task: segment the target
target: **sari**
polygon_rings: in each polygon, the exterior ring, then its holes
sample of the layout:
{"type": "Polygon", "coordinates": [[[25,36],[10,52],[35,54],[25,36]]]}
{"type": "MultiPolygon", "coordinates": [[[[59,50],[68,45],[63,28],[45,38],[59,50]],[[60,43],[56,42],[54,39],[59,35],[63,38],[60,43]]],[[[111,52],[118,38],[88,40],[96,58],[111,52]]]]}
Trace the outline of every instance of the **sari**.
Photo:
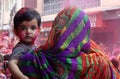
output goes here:
{"type": "Polygon", "coordinates": [[[108,57],[105,53],[95,42],[90,39],[90,21],[86,13],[79,9],[80,8],[72,7],[67,7],[58,13],[58,14],[53,22],[52,28],[48,37],[48,39],[45,44],[46,45],[40,46],[37,50],[33,51],[30,51],[20,58],[19,65],[21,71],[26,75],[30,77],[30,79],[119,79],[120,77],[119,75],[110,61],[108,57]]]}

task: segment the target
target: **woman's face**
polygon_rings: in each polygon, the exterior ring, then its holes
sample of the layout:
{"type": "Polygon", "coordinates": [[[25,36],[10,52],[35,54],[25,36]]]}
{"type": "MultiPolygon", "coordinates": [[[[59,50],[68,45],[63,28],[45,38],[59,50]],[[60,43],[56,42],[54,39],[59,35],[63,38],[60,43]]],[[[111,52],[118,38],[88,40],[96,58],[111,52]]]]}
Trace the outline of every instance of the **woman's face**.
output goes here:
{"type": "Polygon", "coordinates": [[[34,19],[30,21],[24,21],[19,25],[17,30],[15,32],[18,37],[19,37],[20,41],[25,42],[23,43],[34,44],[34,42],[37,37],[39,33],[40,27],[39,29],[37,21],[38,20],[34,19]]]}

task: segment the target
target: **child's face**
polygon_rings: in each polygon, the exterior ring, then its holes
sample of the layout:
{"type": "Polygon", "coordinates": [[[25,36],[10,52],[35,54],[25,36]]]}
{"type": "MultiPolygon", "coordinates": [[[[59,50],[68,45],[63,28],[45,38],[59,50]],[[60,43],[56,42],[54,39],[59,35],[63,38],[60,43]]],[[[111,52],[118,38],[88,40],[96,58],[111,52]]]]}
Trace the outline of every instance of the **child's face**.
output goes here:
{"type": "Polygon", "coordinates": [[[24,21],[19,25],[17,30],[15,30],[16,35],[19,37],[20,41],[25,42],[23,43],[34,44],[34,42],[37,37],[39,33],[40,28],[38,26],[37,21],[38,20],[34,19],[30,21],[24,21]]]}

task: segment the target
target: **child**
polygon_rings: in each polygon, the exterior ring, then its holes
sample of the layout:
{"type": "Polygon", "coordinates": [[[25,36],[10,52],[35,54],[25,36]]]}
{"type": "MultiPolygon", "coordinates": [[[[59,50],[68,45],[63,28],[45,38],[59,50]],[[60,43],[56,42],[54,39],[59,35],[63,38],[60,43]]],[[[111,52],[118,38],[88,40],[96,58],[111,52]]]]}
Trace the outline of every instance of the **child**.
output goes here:
{"type": "Polygon", "coordinates": [[[37,37],[40,31],[41,18],[39,13],[36,11],[32,9],[28,8],[21,8],[16,14],[14,18],[14,31],[16,35],[17,37],[18,35],[19,41],[13,49],[12,54],[11,54],[8,66],[12,75],[15,79],[30,79],[22,73],[19,68],[18,65],[17,65],[20,58],[22,56],[28,51],[31,50],[33,50],[37,47],[34,44],[35,40],[37,37]]]}

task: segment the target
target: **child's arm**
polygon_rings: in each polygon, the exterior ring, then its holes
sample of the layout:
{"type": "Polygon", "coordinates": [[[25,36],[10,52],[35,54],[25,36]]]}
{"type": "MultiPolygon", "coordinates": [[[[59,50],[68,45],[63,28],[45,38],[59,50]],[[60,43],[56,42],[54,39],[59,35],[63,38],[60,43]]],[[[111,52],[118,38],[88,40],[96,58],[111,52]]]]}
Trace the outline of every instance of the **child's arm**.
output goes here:
{"type": "Polygon", "coordinates": [[[11,61],[10,59],[8,66],[10,71],[15,78],[16,79],[30,79],[22,73],[19,68],[17,64],[18,62],[18,60],[16,60],[12,59],[11,61]]]}

